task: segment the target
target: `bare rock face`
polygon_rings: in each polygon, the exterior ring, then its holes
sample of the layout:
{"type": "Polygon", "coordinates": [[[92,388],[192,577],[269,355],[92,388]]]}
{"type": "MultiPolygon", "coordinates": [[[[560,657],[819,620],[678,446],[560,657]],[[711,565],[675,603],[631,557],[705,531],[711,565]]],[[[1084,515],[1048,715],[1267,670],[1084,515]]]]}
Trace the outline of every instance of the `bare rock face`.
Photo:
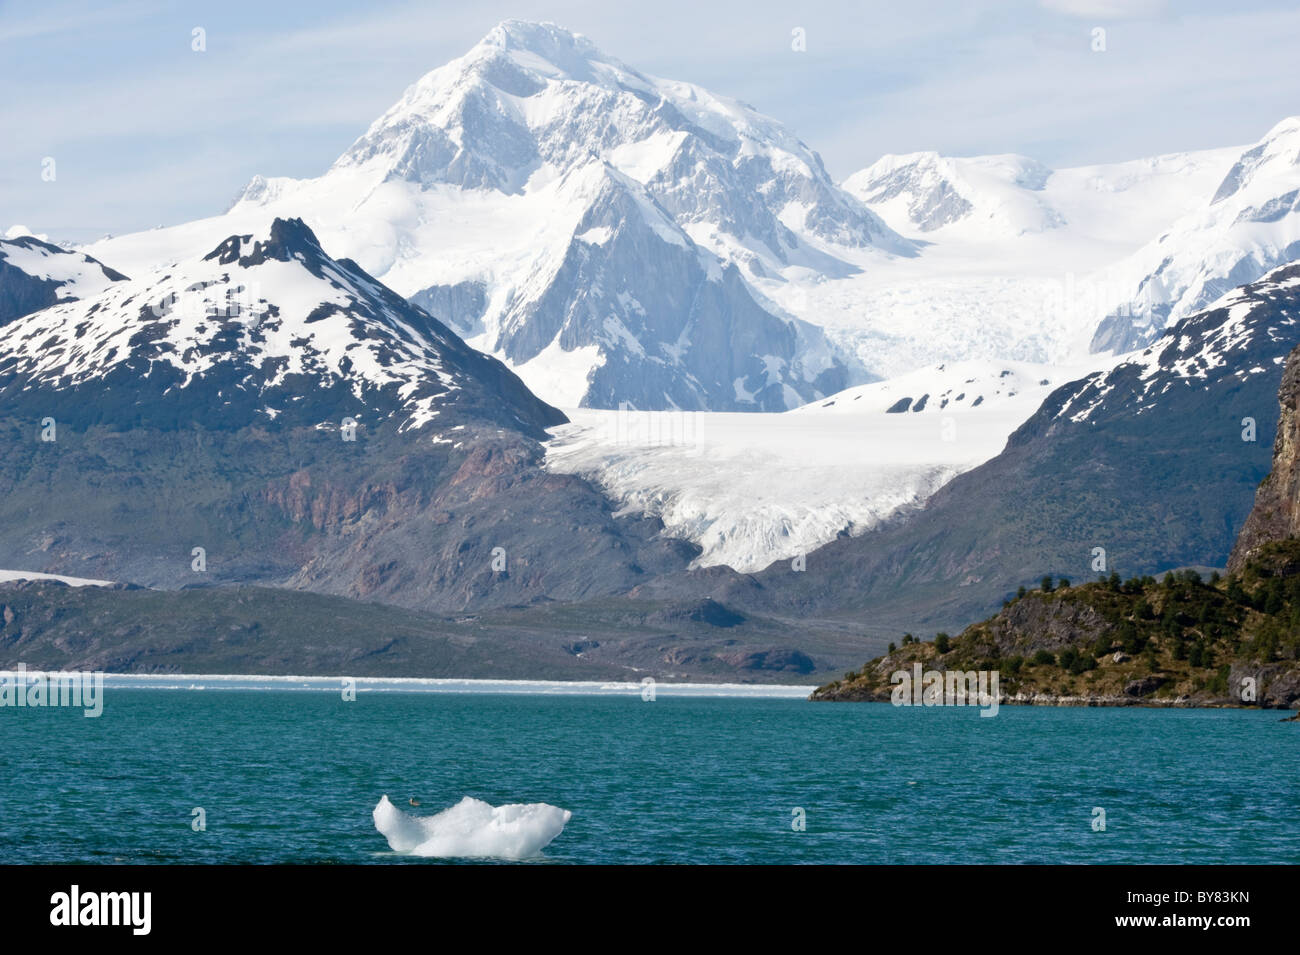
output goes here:
{"type": "Polygon", "coordinates": [[[1114,628],[1094,607],[1084,601],[1043,599],[1039,594],[1027,599],[1018,600],[988,621],[989,635],[1000,652],[1030,655],[1040,650],[1055,652],[1070,646],[1079,646],[1091,643],[1114,628]]]}
{"type": "Polygon", "coordinates": [[[1233,663],[1228,679],[1228,686],[1232,692],[1239,692],[1249,681],[1255,692],[1254,702],[1262,707],[1287,709],[1295,707],[1300,701],[1300,668],[1284,663],[1247,663],[1233,663]]]}
{"type": "Polygon", "coordinates": [[[1269,542],[1300,536],[1300,418],[1297,414],[1297,405],[1300,398],[1300,346],[1288,355],[1279,392],[1280,414],[1274,446],[1272,470],[1259,486],[1253,508],[1237,540],[1228,563],[1229,571],[1238,571],[1269,542]]]}

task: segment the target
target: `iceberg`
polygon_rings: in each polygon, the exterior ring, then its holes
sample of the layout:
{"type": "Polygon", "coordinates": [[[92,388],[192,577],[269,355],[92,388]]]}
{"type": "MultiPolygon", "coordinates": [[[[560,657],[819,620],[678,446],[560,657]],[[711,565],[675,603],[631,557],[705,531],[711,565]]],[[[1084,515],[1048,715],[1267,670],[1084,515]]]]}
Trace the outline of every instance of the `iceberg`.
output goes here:
{"type": "Polygon", "coordinates": [[[493,858],[517,860],[535,857],[558,836],[572,816],[572,812],[545,803],[509,804],[496,807],[466,795],[459,803],[432,816],[414,816],[399,809],[384,795],[373,810],[374,824],[395,852],[420,857],[447,858],[493,858]]]}

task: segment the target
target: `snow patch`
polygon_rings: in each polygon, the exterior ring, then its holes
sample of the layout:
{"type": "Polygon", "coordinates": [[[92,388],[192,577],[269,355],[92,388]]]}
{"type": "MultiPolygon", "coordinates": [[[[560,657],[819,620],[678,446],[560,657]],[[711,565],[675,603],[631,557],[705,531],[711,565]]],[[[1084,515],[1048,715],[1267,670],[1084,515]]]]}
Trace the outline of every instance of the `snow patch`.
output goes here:
{"type": "Polygon", "coordinates": [[[593,344],[569,350],[561,348],[558,337],[530,361],[511,367],[535,395],[548,403],[558,407],[577,405],[586,393],[591,374],[604,364],[605,356],[599,346],[593,344]]]}

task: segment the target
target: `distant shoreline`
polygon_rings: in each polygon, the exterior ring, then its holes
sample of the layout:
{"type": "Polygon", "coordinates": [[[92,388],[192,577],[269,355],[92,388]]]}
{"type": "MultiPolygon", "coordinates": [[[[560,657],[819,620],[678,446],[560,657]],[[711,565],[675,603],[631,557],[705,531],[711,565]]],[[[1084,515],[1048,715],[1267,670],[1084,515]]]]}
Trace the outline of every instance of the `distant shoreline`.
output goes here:
{"type": "MultiPolygon", "coordinates": [[[[146,674],[104,673],[105,689],[228,690],[286,690],[324,692],[339,692],[345,679],[354,681],[357,692],[399,692],[412,693],[549,695],[560,696],[641,696],[646,687],[642,683],[611,681],[570,681],[425,678],[277,675],[255,674],[146,674]]],[[[689,697],[735,697],[807,699],[815,687],[811,685],[738,684],[730,683],[672,683],[656,680],[653,685],[656,696],[689,697]]]]}

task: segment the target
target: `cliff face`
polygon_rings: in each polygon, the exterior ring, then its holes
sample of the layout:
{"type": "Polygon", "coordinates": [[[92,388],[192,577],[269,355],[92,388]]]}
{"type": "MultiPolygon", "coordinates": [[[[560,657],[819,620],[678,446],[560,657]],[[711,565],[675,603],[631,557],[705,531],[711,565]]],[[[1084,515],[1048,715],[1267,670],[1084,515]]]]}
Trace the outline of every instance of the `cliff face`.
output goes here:
{"type": "Polygon", "coordinates": [[[1296,413],[1300,400],[1300,346],[1288,354],[1279,391],[1280,414],[1274,446],[1272,469],[1257,490],[1254,506],[1239,535],[1228,562],[1229,571],[1238,571],[1269,542],[1300,536],[1300,416],[1296,413]]]}

